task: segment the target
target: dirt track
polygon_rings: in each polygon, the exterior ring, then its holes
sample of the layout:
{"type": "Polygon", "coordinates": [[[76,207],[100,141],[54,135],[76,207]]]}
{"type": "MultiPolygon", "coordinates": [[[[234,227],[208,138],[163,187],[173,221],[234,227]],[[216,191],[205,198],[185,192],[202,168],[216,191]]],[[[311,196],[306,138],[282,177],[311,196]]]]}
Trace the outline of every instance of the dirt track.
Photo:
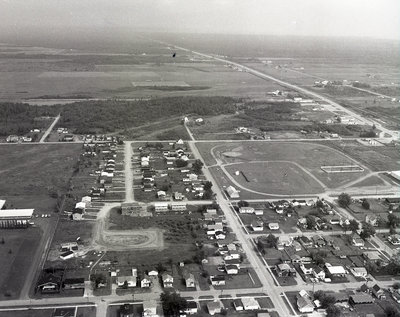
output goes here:
{"type": "Polygon", "coordinates": [[[130,230],[109,230],[109,213],[111,209],[119,206],[119,204],[107,204],[98,212],[96,226],[94,227],[92,248],[103,251],[120,251],[136,249],[160,249],[164,248],[163,233],[161,230],[155,228],[130,230]]]}

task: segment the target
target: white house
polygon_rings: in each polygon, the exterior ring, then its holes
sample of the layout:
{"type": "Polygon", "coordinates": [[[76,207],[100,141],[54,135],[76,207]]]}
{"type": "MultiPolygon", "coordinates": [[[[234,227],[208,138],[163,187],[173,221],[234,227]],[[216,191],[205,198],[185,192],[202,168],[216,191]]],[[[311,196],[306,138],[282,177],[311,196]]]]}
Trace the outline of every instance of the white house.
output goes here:
{"type": "Polygon", "coordinates": [[[172,288],[173,286],[173,282],[174,280],[172,276],[166,273],[163,273],[162,276],[162,280],[164,288],[172,288]]]}
{"type": "Polygon", "coordinates": [[[235,265],[225,265],[225,269],[227,274],[230,275],[234,275],[238,274],[239,270],[237,266],[235,265]]]}
{"type": "Polygon", "coordinates": [[[141,280],[141,288],[149,288],[151,284],[151,281],[149,276],[147,275],[145,275],[141,280]]]}
{"type": "Polygon", "coordinates": [[[222,306],[220,302],[218,301],[215,301],[207,303],[207,308],[210,315],[213,316],[213,315],[221,313],[222,309],[222,306]]]}
{"type": "Polygon", "coordinates": [[[263,222],[261,221],[254,221],[251,223],[251,227],[253,230],[254,231],[258,232],[263,231],[264,227],[263,226],[263,222]]]}
{"type": "Polygon", "coordinates": [[[230,199],[231,198],[239,198],[239,194],[237,190],[232,186],[230,186],[226,188],[226,191],[230,199]]]}
{"type": "Polygon", "coordinates": [[[166,202],[156,202],[154,203],[155,211],[157,212],[161,212],[168,211],[168,203],[166,202]]]}
{"type": "Polygon", "coordinates": [[[356,277],[360,277],[365,278],[367,277],[368,273],[365,267],[355,267],[350,269],[351,273],[356,277]]]}
{"type": "Polygon", "coordinates": [[[268,226],[270,230],[279,230],[279,224],[277,223],[269,223],[268,226]]]}
{"type": "Polygon", "coordinates": [[[255,210],[253,207],[240,207],[239,209],[239,213],[244,214],[253,214],[255,210]]]}
{"type": "Polygon", "coordinates": [[[154,317],[158,316],[157,313],[157,302],[154,300],[143,301],[143,317],[154,317]]]}

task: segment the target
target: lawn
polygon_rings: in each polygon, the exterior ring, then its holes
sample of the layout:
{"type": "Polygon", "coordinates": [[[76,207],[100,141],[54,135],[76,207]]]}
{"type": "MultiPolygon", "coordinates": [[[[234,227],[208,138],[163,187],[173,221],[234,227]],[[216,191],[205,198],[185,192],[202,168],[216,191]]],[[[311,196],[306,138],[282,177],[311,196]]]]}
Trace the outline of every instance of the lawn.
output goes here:
{"type": "Polygon", "coordinates": [[[32,264],[32,260],[39,245],[40,239],[42,234],[40,228],[31,228],[27,229],[0,230],[0,236],[4,240],[4,244],[0,244],[0,299],[17,299],[26,279],[26,275],[29,271],[29,269],[32,264]]]}

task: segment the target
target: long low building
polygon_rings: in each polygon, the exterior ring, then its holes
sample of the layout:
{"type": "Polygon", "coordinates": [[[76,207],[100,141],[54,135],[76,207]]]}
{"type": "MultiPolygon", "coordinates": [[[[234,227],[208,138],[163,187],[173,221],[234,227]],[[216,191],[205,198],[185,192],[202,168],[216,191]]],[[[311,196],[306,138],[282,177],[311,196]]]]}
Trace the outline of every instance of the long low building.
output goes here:
{"type": "Polygon", "coordinates": [[[35,209],[3,209],[5,210],[0,210],[0,228],[25,228],[29,225],[29,221],[32,217],[34,210],[35,209]]]}

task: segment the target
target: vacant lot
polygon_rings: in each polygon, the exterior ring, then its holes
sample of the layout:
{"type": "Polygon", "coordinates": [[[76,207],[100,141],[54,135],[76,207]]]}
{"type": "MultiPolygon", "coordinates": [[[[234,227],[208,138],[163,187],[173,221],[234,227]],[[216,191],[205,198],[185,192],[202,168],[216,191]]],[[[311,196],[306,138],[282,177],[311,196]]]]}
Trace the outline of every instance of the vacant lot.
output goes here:
{"type": "Polygon", "coordinates": [[[66,192],[68,188],[68,180],[72,174],[74,164],[76,163],[81,149],[81,145],[70,144],[50,145],[44,144],[42,145],[2,145],[0,153],[0,159],[2,163],[1,171],[0,190],[2,199],[6,199],[9,207],[16,208],[33,208],[40,212],[53,212],[58,197],[66,192]]]}

